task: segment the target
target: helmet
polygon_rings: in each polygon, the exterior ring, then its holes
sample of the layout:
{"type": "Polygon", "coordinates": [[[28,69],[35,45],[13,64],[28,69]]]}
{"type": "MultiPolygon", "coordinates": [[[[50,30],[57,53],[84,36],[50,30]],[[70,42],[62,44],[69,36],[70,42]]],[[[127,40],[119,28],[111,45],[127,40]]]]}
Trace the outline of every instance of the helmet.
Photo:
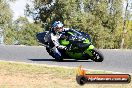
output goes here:
{"type": "Polygon", "coordinates": [[[62,32],[63,27],[63,23],[59,21],[55,21],[52,26],[52,27],[54,30],[54,31],[58,33],[58,32],[62,32]]]}
{"type": "Polygon", "coordinates": [[[54,28],[59,27],[63,27],[63,26],[62,22],[58,21],[55,21],[52,26],[54,28]]]}

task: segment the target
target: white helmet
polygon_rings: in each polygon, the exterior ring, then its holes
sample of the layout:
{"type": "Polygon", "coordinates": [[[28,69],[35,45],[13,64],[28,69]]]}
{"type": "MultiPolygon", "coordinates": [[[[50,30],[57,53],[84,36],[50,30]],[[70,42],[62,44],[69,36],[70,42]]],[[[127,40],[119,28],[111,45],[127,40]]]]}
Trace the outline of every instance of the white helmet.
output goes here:
{"type": "Polygon", "coordinates": [[[53,28],[55,33],[57,33],[57,34],[62,32],[63,30],[63,26],[62,22],[58,21],[55,21],[52,26],[52,28],[53,28]]]}

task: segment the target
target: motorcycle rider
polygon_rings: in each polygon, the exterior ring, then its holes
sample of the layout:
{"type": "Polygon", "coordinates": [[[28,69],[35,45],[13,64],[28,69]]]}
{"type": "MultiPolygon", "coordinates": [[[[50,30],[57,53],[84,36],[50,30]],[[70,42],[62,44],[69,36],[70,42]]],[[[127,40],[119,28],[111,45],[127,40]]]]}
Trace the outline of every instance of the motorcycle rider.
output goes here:
{"type": "Polygon", "coordinates": [[[53,42],[51,43],[55,46],[53,48],[52,46],[53,56],[53,57],[57,59],[57,60],[61,60],[62,58],[62,53],[61,55],[60,51],[69,50],[70,46],[68,47],[61,45],[60,46],[59,40],[62,35],[65,34],[66,31],[71,31],[78,32],[79,35],[80,33],[74,29],[68,28],[64,28],[64,27],[63,23],[59,21],[55,21],[52,26],[52,28],[51,28],[49,33],[50,39],[48,37],[48,41],[53,42]]]}
{"type": "Polygon", "coordinates": [[[59,40],[62,34],[67,31],[71,29],[70,28],[66,28],[62,27],[64,26],[62,22],[58,21],[55,21],[53,24],[51,29],[50,30],[50,37],[51,41],[54,45],[53,49],[52,47],[53,53],[54,54],[53,57],[59,60],[61,60],[62,56],[60,52],[60,50],[65,50],[68,48],[66,46],[60,45],[59,40]]]}

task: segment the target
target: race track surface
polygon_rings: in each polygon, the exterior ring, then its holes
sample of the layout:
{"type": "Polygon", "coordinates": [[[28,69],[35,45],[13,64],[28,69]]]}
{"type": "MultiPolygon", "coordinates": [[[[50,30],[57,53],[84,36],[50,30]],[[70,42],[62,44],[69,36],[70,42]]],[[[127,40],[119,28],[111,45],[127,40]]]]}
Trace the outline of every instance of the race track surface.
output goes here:
{"type": "Polygon", "coordinates": [[[118,72],[128,73],[132,73],[132,50],[119,50],[113,49],[115,50],[105,49],[101,49],[102,52],[104,56],[104,61],[102,62],[94,62],[90,60],[80,61],[71,60],[67,59],[63,61],[65,62],[57,62],[50,56],[49,55],[46,51],[45,47],[35,46],[12,46],[0,45],[0,60],[11,61],[23,62],[32,63],[44,64],[53,65],[66,66],[73,67],[77,67],[81,65],[86,68],[88,69],[99,70],[106,70],[118,72]]]}

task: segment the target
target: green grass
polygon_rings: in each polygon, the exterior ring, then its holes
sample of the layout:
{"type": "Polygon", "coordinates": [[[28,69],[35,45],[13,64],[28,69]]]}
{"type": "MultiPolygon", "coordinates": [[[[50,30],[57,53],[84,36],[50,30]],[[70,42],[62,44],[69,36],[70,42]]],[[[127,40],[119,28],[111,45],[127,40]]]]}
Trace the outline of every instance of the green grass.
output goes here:
{"type": "MultiPolygon", "coordinates": [[[[41,65],[27,64],[21,63],[7,62],[1,61],[0,64],[0,88],[132,88],[132,83],[126,84],[86,84],[83,86],[78,85],[76,82],[76,68],[56,67],[58,66],[52,67],[54,66],[41,65]]],[[[98,71],[89,71],[86,73],[91,74],[99,74],[110,73],[112,72],[98,71]]]]}

